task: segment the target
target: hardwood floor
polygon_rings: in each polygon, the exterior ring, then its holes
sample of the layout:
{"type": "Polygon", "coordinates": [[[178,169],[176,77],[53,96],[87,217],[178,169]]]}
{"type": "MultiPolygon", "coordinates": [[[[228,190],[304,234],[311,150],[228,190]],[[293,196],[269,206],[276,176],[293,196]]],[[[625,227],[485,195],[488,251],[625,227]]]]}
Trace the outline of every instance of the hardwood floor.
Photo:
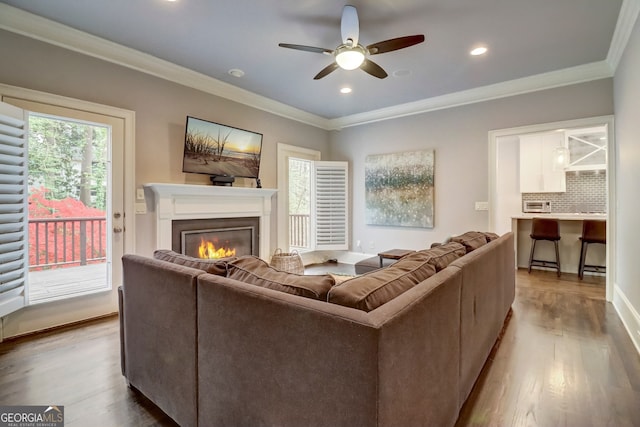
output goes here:
{"type": "MultiPolygon", "coordinates": [[[[572,275],[563,275],[558,281],[554,273],[518,271],[517,292],[512,315],[500,344],[495,347],[455,426],[640,426],[640,358],[612,306],[604,301],[604,286],[601,278],[587,278],[582,282],[572,275]]],[[[66,426],[176,426],[172,421],[144,397],[128,388],[120,372],[118,319],[109,318],[76,326],[0,343],[0,405],[36,404],[41,405],[65,405],[66,426]]]]}
{"type": "Polygon", "coordinates": [[[120,371],[119,340],[119,324],[117,316],[0,343],[0,405],[64,405],[65,426],[72,427],[101,426],[176,426],[173,421],[142,395],[130,389],[120,371]]]}
{"type": "Polygon", "coordinates": [[[464,407],[456,426],[640,426],[640,358],[612,305],[605,302],[604,283],[602,279],[585,276],[585,281],[581,282],[576,275],[564,274],[558,281],[554,272],[533,271],[529,276],[525,269],[517,274],[517,292],[512,316],[499,345],[495,347],[470,397],[464,407]]]}

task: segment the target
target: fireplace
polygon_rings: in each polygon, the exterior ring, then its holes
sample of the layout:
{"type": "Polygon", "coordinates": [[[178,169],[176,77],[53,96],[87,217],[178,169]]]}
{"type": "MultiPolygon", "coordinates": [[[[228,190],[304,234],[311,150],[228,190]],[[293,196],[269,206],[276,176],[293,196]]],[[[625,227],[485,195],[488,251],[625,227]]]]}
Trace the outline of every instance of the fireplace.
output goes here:
{"type": "Polygon", "coordinates": [[[233,256],[254,255],[259,256],[260,221],[259,217],[244,217],[240,218],[228,218],[206,219],[176,220],[172,221],[172,250],[187,255],[199,258],[221,258],[233,256]]]}
{"type": "MultiPolygon", "coordinates": [[[[182,252],[181,248],[175,249],[174,242],[181,242],[181,238],[176,240],[173,235],[173,222],[197,220],[225,220],[251,218],[258,221],[258,226],[254,228],[255,232],[251,253],[267,261],[272,251],[270,237],[273,226],[271,219],[272,197],[277,190],[263,188],[219,187],[207,185],[172,184],[160,183],[144,184],[145,189],[151,189],[150,212],[155,221],[155,249],[167,249],[171,248],[177,252],[182,252]]],[[[207,223],[201,223],[191,228],[197,230],[205,230],[212,227],[207,223]]],[[[233,228],[244,227],[244,225],[227,224],[222,227],[233,228]]],[[[218,224],[213,227],[218,228],[218,224]]]]}

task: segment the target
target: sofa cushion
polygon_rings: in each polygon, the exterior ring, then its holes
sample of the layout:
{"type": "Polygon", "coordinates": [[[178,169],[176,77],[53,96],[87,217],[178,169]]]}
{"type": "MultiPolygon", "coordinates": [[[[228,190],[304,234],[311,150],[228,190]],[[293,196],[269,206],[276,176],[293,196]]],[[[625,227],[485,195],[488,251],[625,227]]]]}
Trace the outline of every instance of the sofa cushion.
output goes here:
{"type": "Polygon", "coordinates": [[[326,300],[327,293],[335,283],[334,279],[329,275],[301,275],[278,270],[270,266],[266,262],[259,258],[254,256],[245,256],[228,263],[227,269],[228,269],[227,277],[247,283],[313,299],[326,300]]]}
{"type": "Polygon", "coordinates": [[[466,248],[460,243],[454,242],[450,242],[445,244],[439,245],[426,250],[420,251],[430,256],[429,263],[433,265],[438,272],[447,267],[453,261],[466,254],[466,248]]]}
{"type": "Polygon", "coordinates": [[[487,241],[487,243],[488,243],[499,238],[499,235],[495,233],[489,232],[483,232],[487,241]]]}
{"type": "Polygon", "coordinates": [[[160,249],[155,251],[153,255],[155,259],[171,262],[172,263],[202,270],[208,273],[223,276],[227,275],[227,263],[235,259],[236,257],[220,259],[203,259],[192,257],[169,250],[160,249]]]}
{"type": "Polygon", "coordinates": [[[474,231],[470,231],[463,234],[457,236],[453,236],[451,239],[452,242],[456,242],[462,244],[465,248],[467,253],[479,248],[487,243],[487,239],[483,233],[474,231]]]}
{"type": "Polygon", "coordinates": [[[382,305],[403,293],[436,273],[434,265],[430,264],[431,255],[420,252],[416,252],[404,257],[389,267],[383,268],[346,281],[333,287],[329,292],[327,300],[332,303],[366,311],[370,311],[382,305]]]}

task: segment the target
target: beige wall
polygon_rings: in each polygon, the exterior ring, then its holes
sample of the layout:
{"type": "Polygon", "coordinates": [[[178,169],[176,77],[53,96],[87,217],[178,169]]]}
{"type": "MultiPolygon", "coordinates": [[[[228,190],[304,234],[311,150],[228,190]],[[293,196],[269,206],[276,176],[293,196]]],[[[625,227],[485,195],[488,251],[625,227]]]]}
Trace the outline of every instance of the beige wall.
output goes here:
{"type": "Polygon", "coordinates": [[[355,251],[355,242],[361,240],[364,252],[372,253],[391,248],[423,248],[435,241],[440,241],[449,235],[470,230],[488,230],[488,212],[475,210],[475,201],[488,201],[488,132],[492,130],[572,119],[613,114],[613,95],[612,78],[602,80],[527,94],[360,126],[331,132],[331,159],[349,161],[352,184],[352,244],[355,251]],[[416,150],[435,149],[435,227],[431,229],[409,229],[364,225],[364,161],[366,155],[416,150]]]}
{"type": "Polygon", "coordinates": [[[615,279],[614,302],[637,346],[640,352],[640,266],[637,256],[640,251],[640,223],[637,216],[640,211],[640,200],[637,195],[640,182],[640,101],[640,20],[638,20],[616,72],[614,79],[615,109],[617,153],[616,159],[617,214],[617,234],[616,249],[617,275],[615,279]]]}
{"type": "MultiPolygon", "coordinates": [[[[488,130],[568,119],[613,114],[612,83],[610,79],[544,91],[345,129],[331,133],[113,64],[0,30],[0,55],[14,59],[0,67],[0,82],[136,111],[136,187],[148,182],[192,183],[207,184],[207,176],[181,173],[183,135],[185,116],[190,115],[264,133],[261,178],[265,187],[276,188],[276,144],[280,142],[320,150],[324,159],[349,160],[352,179],[352,241],[361,240],[364,252],[374,252],[392,247],[418,248],[454,233],[470,229],[487,229],[487,212],[474,211],[474,202],[487,200],[488,184],[488,130]],[[433,147],[436,151],[436,197],[435,226],[432,230],[364,226],[364,159],[367,154],[414,150],[433,147]]],[[[148,237],[153,235],[153,223],[148,215],[138,215],[136,225],[137,253],[149,254],[153,248],[148,237]]],[[[254,185],[248,179],[240,185],[254,185]]]]}
{"type": "MultiPolygon", "coordinates": [[[[0,70],[0,83],[22,87],[132,110],[136,112],[136,186],[151,182],[208,184],[208,176],[181,173],[185,117],[189,115],[257,132],[263,133],[263,149],[260,175],[264,188],[276,188],[276,146],[278,142],[320,150],[327,159],[329,136],[326,131],[173,83],[123,67],[0,30],[0,57],[13,59],[3,61],[0,70]]],[[[148,254],[153,250],[149,237],[154,235],[153,223],[147,215],[138,215],[136,223],[137,253],[148,254]]],[[[256,185],[251,180],[241,180],[240,186],[256,185]]]]}

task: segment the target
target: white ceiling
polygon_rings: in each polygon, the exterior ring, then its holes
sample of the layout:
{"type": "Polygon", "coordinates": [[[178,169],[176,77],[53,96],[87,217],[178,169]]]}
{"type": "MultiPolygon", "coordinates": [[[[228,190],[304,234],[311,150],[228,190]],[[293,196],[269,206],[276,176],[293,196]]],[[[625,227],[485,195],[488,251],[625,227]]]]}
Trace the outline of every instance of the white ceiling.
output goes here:
{"type": "MultiPolygon", "coordinates": [[[[350,71],[338,70],[316,82],[312,77],[332,61],[328,56],[277,47],[279,41],[334,49],[340,42],[340,17],[345,0],[244,0],[224,1],[202,0],[111,0],[107,1],[63,0],[48,1],[0,0],[0,2],[150,55],[229,84],[325,120],[356,116],[411,103],[423,103],[453,94],[543,74],[561,75],[565,84],[573,78],[569,72],[577,71],[575,81],[585,80],[584,70],[606,63],[623,0],[354,0],[350,3],[357,7],[360,21],[360,41],[364,45],[405,35],[425,34],[426,43],[371,58],[390,74],[382,81],[359,70],[350,71]],[[471,57],[468,52],[478,44],[486,45],[490,51],[482,57],[471,57]],[[227,71],[235,68],[244,70],[243,78],[232,77],[227,71]],[[353,93],[344,96],[338,90],[345,85],[352,87],[353,93]],[[401,77],[392,76],[395,71],[411,73],[401,77]]],[[[5,23],[0,28],[26,33],[5,23]]],[[[20,12],[4,6],[1,12],[20,12]]]]}

